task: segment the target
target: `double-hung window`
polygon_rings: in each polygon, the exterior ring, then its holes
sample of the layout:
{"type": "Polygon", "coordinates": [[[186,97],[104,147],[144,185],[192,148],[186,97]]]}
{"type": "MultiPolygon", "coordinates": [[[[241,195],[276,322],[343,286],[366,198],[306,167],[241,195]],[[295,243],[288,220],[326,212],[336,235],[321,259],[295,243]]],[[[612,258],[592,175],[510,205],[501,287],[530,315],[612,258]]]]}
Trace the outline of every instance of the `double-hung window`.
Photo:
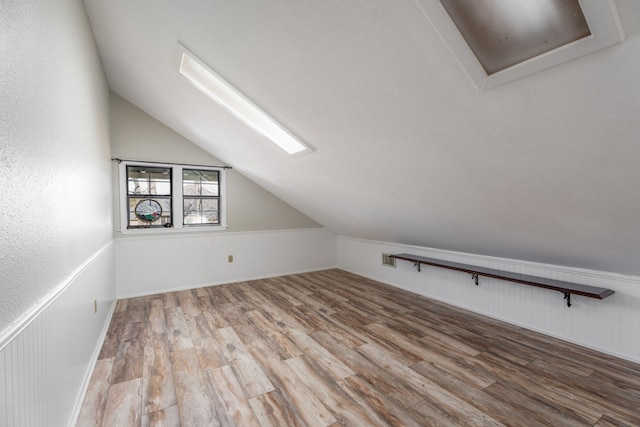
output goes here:
{"type": "Polygon", "coordinates": [[[183,226],[193,225],[220,224],[220,194],[219,190],[220,178],[220,172],[216,170],[183,169],[182,174],[183,198],[183,226]]]}
{"type": "Polygon", "coordinates": [[[225,180],[225,168],[213,167],[121,161],[120,170],[121,193],[120,197],[121,233],[171,232],[176,231],[217,230],[226,229],[225,180]]]}
{"type": "Polygon", "coordinates": [[[126,169],[127,187],[127,228],[131,229],[144,228],[172,227],[172,179],[170,167],[153,167],[138,165],[127,165],[126,169]]]}

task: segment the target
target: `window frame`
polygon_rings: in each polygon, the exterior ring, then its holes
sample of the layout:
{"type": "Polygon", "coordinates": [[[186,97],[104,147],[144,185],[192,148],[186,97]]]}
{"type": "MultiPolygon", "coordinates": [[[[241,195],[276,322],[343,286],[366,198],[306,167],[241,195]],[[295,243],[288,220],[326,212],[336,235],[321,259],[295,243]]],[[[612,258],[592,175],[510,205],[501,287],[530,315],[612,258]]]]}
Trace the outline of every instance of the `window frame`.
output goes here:
{"type": "Polygon", "coordinates": [[[118,210],[120,218],[119,222],[120,226],[117,231],[123,234],[145,234],[198,232],[221,231],[227,229],[226,188],[226,169],[221,167],[153,162],[122,160],[119,165],[118,189],[120,205],[118,210]],[[127,166],[145,166],[151,168],[169,168],[171,176],[171,193],[172,227],[164,227],[129,228],[128,183],[127,166]],[[218,214],[219,224],[184,224],[184,214],[183,173],[184,169],[192,170],[216,171],[219,177],[218,190],[219,210],[218,214]]]}
{"type": "Polygon", "coordinates": [[[164,200],[169,202],[169,224],[173,224],[174,215],[173,214],[173,177],[172,168],[151,166],[134,164],[125,166],[125,179],[126,187],[125,191],[126,197],[126,205],[125,209],[126,213],[126,227],[128,230],[137,229],[160,228],[170,228],[172,225],[166,226],[161,223],[156,224],[150,223],[147,225],[131,226],[132,218],[131,199],[140,199],[139,203],[146,199],[151,199],[159,201],[164,200]],[[129,180],[131,177],[131,173],[133,168],[143,169],[143,168],[151,170],[155,169],[160,170],[168,170],[169,192],[168,194],[151,194],[151,176],[149,176],[148,190],[148,194],[142,194],[130,193],[129,184],[129,180]]]}
{"type": "Polygon", "coordinates": [[[183,191],[182,198],[182,202],[181,206],[183,215],[182,222],[183,227],[205,227],[215,225],[219,225],[221,222],[221,207],[220,186],[221,176],[219,171],[217,170],[206,168],[184,167],[183,166],[181,176],[181,187],[183,191]],[[196,172],[210,171],[217,173],[217,184],[218,190],[217,195],[213,196],[200,194],[196,195],[184,195],[185,177],[185,171],[196,172]],[[217,209],[218,223],[185,223],[186,218],[184,214],[185,208],[185,203],[186,199],[190,199],[199,200],[201,203],[206,200],[217,200],[217,209]]]}

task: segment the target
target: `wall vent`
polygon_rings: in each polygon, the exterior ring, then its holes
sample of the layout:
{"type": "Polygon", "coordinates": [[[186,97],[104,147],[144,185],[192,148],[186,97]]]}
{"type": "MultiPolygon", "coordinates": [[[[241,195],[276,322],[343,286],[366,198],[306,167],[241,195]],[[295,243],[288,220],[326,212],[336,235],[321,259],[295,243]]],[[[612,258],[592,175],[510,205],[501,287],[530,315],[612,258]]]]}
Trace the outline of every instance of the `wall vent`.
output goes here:
{"type": "Polygon", "coordinates": [[[387,254],[383,253],[382,256],[382,264],[385,266],[396,268],[396,259],[390,257],[390,254],[387,254]]]}

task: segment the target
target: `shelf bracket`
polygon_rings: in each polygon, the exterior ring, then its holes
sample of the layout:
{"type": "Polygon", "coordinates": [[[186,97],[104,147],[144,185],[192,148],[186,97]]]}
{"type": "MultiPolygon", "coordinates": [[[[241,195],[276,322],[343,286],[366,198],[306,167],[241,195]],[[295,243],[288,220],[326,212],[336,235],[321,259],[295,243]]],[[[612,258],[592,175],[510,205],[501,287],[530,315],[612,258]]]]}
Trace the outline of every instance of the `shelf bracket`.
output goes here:
{"type": "Polygon", "coordinates": [[[471,275],[472,280],[474,281],[476,286],[480,285],[479,284],[479,275],[475,273],[470,273],[471,275]]]}
{"type": "Polygon", "coordinates": [[[571,294],[568,292],[564,292],[564,300],[566,300],[567,306],[567,307],[571,307],[571,294]]]}
{"type": "Polygon", "coordinates": [[[414,262],[414,267],[418,270],[416,271],[421,272],[421,266],[420,262],[414,262]]]}

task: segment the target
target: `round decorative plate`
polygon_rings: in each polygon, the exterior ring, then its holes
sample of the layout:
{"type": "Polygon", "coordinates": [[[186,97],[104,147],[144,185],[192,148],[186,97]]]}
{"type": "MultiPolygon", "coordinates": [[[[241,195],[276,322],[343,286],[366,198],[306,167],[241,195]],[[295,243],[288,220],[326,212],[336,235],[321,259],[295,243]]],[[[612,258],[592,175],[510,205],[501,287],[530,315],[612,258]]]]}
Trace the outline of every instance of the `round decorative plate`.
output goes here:
{"type": "Polygon", "coordinates": [[[137,203],[134,209],[135,214],[137,218],[141,221],[145,222],[150,223],[157,221],[161,217],[162,213],[162,207],[158,201],[151,199],[145,199],[137,203]]]}

